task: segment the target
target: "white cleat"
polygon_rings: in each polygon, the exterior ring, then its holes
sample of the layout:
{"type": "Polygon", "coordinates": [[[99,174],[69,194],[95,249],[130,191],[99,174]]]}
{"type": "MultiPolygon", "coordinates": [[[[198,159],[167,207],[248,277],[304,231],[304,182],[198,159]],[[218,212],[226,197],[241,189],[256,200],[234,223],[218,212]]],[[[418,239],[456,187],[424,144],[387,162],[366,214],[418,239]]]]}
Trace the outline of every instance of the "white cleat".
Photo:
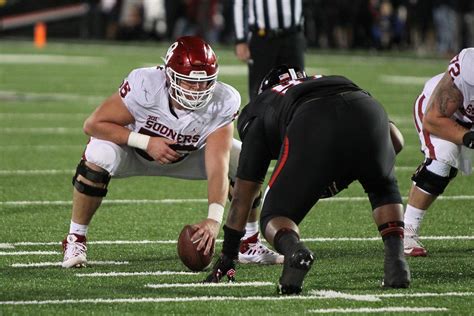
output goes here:
{"type": "Polygon", "coordinates": [[[238,259],[239,263],[248,264],[246,263],[269,264],[283,264],[284,260],[284,256],[270,249],[259,240],[258,236],[258,232],[256,234],[246,239],[241,242],[240,250],[238,255],[238,259]]]}
{"type": "Polygon", "coordinates": [[[419,236],[417,235],[405,235],[404,238],[404,252],[405,256],[416,257],[426,257],[427,255],[427,251],[423,245],[419,240],[419,236]]]}
{"type": "Polygon", "coordinates": [[[87,262],[86,255],[87,248],[86,243],[86,237],[81,235],[73,234],[68,234],[62,243],[63,247],[64,257],[62,265],[63,268],[78,268],[85,267],[87,262]]]}

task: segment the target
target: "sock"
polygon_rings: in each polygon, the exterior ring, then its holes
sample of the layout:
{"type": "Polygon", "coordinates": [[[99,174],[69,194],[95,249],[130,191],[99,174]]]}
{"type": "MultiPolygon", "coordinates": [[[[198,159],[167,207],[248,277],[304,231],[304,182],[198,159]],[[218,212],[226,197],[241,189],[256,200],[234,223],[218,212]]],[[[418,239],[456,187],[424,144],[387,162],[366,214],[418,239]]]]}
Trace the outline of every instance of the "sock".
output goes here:
{"type": "Polygon", "coordinates": [[[69,234],[75,234],[83,236],[85,236],[87,235],[88,225],[84,225],[75,223],[71,220],[69,234]]]}
{"type": "Polygon", "coordinates": [[[378,227],[379,232],[384,242],[386,241],[386,239],[394,237],[403,240],[404,236],[404,222],[402,221],[391,221],[393,222],[388,222],[379,226],[378,227]]]}
{"type": "Polygon", "coordinates": [[[286,256],[292,253],[290,252],[299,241],[299,236],[294,230],[284,228],[279,230],[278,231],[275,235],[274,240],[274,246],[277,251],[282,254],[286,256]]]}
{"type": "Polygon", "coordinates": [[[405,228],[407,235],[418,235],[418,231],[426,211],[426,210],[419,209],[407,204],[406,210],[404,216],[405,228]]]}
{"type": "Polygon", "coordinates": [[[245,235],[245,231],[240,232],[240,231],[235,230],[224,225],[223,227],[224,233],[224,240],[222,248],[222,253],[228,257],[232,259],[237,259],[240,246],[241,238],[245,235]]]}
{"type": "Polygon", "coordinates": [[[244,240],[258,233],[258,221],[254,221],[256,222],[247,222],[246,226],[245,227],[245,234],[243,238],[244,240]]]}

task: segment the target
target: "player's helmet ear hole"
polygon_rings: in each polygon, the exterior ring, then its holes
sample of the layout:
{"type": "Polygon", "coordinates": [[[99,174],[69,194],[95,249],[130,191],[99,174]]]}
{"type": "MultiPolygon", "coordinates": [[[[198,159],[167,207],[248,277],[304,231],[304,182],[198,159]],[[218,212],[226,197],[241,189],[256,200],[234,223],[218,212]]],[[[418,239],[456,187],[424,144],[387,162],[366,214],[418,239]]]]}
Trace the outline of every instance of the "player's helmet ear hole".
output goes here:
{"type": "Polygon", "coordinates": [[[304,70],[296,66],[289,66],[284,64],[275,67],[271,69],[263,79],[259,87],[258,94],[260,94],[264,91],[276,85],[281,84],[288,81],[297,79],[306,78],[307,76],[304,70]]]}

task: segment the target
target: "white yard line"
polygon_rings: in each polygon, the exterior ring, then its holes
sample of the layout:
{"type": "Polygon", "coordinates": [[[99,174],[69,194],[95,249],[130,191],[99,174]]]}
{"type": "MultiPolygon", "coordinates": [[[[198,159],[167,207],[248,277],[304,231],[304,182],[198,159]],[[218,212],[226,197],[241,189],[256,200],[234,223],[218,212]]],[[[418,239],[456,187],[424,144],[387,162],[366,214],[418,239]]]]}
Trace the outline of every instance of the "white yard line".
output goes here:
{"type": "MultiPolygon", "coordinates": [[[[316,295],[304,295],[300,296],[250,296],[246,297],[236,296],[205,296],[183,297],[143,297],[121,298],[105,298],[83,299],[48,300],[14,301],[0,301],[0,305],[48,305],[71,304],[106,304],[129,303],[149,303],[192,302],[201,301],[199,302],[236,301],[270,301],[274,302],[279,301],[297,301],[312,300],[333,299],[333,297],[327,297],[316,295]]],[[[411,307],[394,307],[394,308],[406,309],[399,311],[409,311],[405,308],[413,308],[411,307]]],[[[412,307],[416,309],[432,308],[430,307],[412,307]]],[[[409,297],[414,293],[410,293],[405,295],[409,297]]],[[[448,309],[439,308],[440,311],[444,311],[448,309]]],[[[445,293],[434,293],[442,296],[445,293]]],[[[387,307],[391,309],[392,307],[387,307]]]]}
{"type": "MultiPolygon", "coordinates": [[[[0,171],[0,176],[3,175],[7,176],[14,175],[45,175],[64,174],[68,174],[76,172],[72,169],[23,169],[14,170],[4,169],[0,171]]],[[[28,146],[28,150],[34,149],[43,150],[50,150],[56,147],[59,149],[72,148],[85,148],[85,144],[83,145],[62,145],[58,146],[54,145],[46,145],[28,146]]],[[[416,170],[416,166],[400,166],[395,168],[396,171],[408,171],[413,172],[416,170]]],[[[8,149],[19,149],[24,150],[26,146],[12,145],[10,146],[0,146],[1,150],[8,149]]],[[[270,167],[268,172],[273,172],[274,167],[270,167]]]]}
{"type": "MultiPolygon", "coordinates": [[[[102,96],[80,95],[76,94],[60,93],[38,93],[32,92],[10,91],[0,90],[0,100],[15,101],[81,101],[81,103],[90,104],[98,104],[106,97],[102,96]]],[[[69,104],[65,103],[64,105],[66,106],[69,104]]],[[[0,107],[2,104],[0,102],[0,107]]]]}
{"type": "Polygon", "coordinates": [[[18,118],[21,119],[31,119],[36,121],[41,120],[63,120],[80,119],[84,119],[90,115],[90,113],[42,113],[44,112],[38,113],[33,113],[29,112],[29,113],[4,112],[0,114],[0,119],[6,119],[6,120],[18,118]]]}
{"type": "Polygon", "coordinates": [[[97,272],[93,273],[76,273],[75,276],[80,277],[115,277],[138,276],[150,276],[173,275],[196,275],[200,274],[196,272],[174,271],[147,271],[143,272],[111,272],[101,273],[97,272]]]}
{"type": "Polygon", "coordinates": [[[323,309],[313,309],[306,311],[309,313],[384,313],[391,312],[389,313],[398,312],[404,313],[409,312],[415,313],[416,312],[444,312],[450,310],[446,308],[426,307],[384,307],[382,308],[345,308],[323,309]]]}
{"type": "Polygon", "coordinates": [[[163,284],[146,284],[145,287],[158,289],[161,288],[190,288],[205,287],[209,288],[218,287],[258,287],[271,286],[275,286],[275,283],[271,282],[229,282],[225,283],[185,283],[163,284]]]}
{"type": "Polygon", "coordinates": [[[43,134],[41,135],[47,134],[47,135],[51,134],[55,135],[60,134],[83,134],[82,130],[78,128],[62,127],[55,127],[49,128],[51,127],[35,128],[10,128],[6,127],[4,128],[0,128],[0,133],[7,134],[16,134],[14,135],[23,134],[43,134]]]}
{"type": "MultiPolygon", "coordinates": [[[[50,151],[54,150],[59,151],[57,150],[64,152],[71,149],[78,150],[86,148],[86,143],[78,145],[8,145],[0,146],[0,150],[3,152],[8,150],[9,151],[25,151],[26,149],[30,152],[33,151],[50,151]]],[[[16,174],[18,171],[26,173],[30,171],[33,176],[37,172],[41,172],[45,170],[11,170],[5,169],[7,170],[0,170],[0,175],[9,175],[16,174]]]]}
{"type": "MultiPolygon", "coordinates": [[[[125,245],[148,244],[176,244],[177,240],[104,240],[102,241],[88,241],[88,245],[125,245]]],[[[333,238],[325,237],[310,237],[300,239],[304,242],[349,242],[372,241],[380,241],[380,237],[331,237],[333,238]]],[[[61,245],[61,241],[45,242],[22,241],[24,242],[14,242],[10,243],[6,242],[1,243],[1,249],[13,249],[17,247],[40,246],[57,246],[61,245]]],[[[454,240],[474,240],[474,236],[423,236],[422,240],[439,240],[443,241],[454,240]]],[[[217,239],[216,243],[222,243],[223,239],[217,239]]]]}
{"type": "Polygon", "coordinates": [[[381,298],[401,298],[406,297],[410,298],[415,297],[452,297],[450,296],[459,297],[474,296],[474,292],[455,292],[433,293],[425,292],[427,293],[401,293],[379,294],[356,294],[348,293],[333,291],[327,291],[311,290],[308,294],[318,296],[324,298],[340,298],[349,300],[362,301],[367,301],[371,302],[380,301],[381,298]]]}
{"type": "MultiPolygon", "coordinates": [[[[170,204],[193,203],[207,203],[208,199],[161,199],[157,200],[145,199],[141,200],[129,199],[123,199],[109,200],[105,199],[102,204],[118,205],[131,204],[170,204]]],[[[33,200],[31,201],[1,201],[0,206],[18,206],[59,205],[63,206],[72,205],[72,201],[60,201],[62,200],[50,201],[33,200]]],[[[354,197],[336,197],[318,200],[318,203],[331,202],[364,202],[369,200],[366,196],[354,197]]],[[[436,199],[440,200],[474,200],[474,195],[456,195],[454,196],[441,196],[436,199]]],[[[407,197],[401,197],[406,201],[407,197]]]]}
{"type": "Polygon", "coordinates": [[[65,64],[88,65],[101,65],[107,63],[107,59],[102,57],[84,56],[68,56],[64,55],[32,54],[0,54],[0,64],[61,64],[65,64]]]}
{"type": "Polygon", "coordinates": [[[249,297],[229,296],[195,296],[193,297],[149,297],[115,298],[105,298],[83,299],[48,300],[16,301],[0,301],[0,305],[43,305],[76,304],[106,304],[129,303],[170,303],[175,302],[179,303],[194,302],[243,301],[259,301],[257,302],[266,301],[294,301],[315,300],[319,300],[323,298],[312,296],[253,296],[249,297]]]}
{"type": "MultiPolygon", "coordinates": [[[[14,267],[19,268],[40,267],[59,266],[63,265],[62,264],[62,262],[39,262],[37,263],[15,263],[10,266],[14,267]]],[[[127,261],[88,261],[87,264],[94,265],[127,265],[130,263],[127,261]]]]}
{"type": "MultiPolygon", "coordinates": [[[[36,175],[46,175],[67,174],[74,174],[76,170],[70,169],[65,169],[61,170],[57,169],[45,169],[41,170],[0,170],[0,176],[2,175],[6,176],[17,175],[31,176],[36,175]]],[[[30,150],[29,146],[27,150],[30,150]]]]}
{"type": "Polygon", "coordinates": [[[405,76],[383,75],[382,75],[378,78],[380,78],[382,82],[386,83],[402,85],[418,85],[423,86],[426,81],[430,79],[430,77],[407,76],[405,76]]]}
{"type": "Polygon", "coordinates": [[[2,251],[1,253],[0,251],[0,256],[11,256],[30,255],[56,255],[61,254],[61,252],[53,251],[24,251],[6,252],[2,251]]]}

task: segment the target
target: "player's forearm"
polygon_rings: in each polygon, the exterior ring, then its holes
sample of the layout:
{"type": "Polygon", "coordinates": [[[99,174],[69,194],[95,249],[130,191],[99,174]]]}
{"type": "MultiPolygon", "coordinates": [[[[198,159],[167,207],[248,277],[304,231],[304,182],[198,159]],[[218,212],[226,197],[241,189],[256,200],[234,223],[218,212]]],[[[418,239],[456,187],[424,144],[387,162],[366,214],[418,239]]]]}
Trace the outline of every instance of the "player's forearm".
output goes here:
{"type": "Polygon", "coordinates": [[[227,175],[223,174],[218,175],[214,175],[208,176],[208,200],[209,204],[213,203],[217,203],[225,206],[227,198],[228,192],[228,187],[229,185],[227,175]]]}
{"type": "Polygon", "coordinates": [[[438,117],[434,119],[423,119],[423,130],[433,135],[445,140],[449,141],[458,145],[463,145],[463,136],[470,130],[468,130],[454,121],[453,119],[445,117],[438,117]]]}

